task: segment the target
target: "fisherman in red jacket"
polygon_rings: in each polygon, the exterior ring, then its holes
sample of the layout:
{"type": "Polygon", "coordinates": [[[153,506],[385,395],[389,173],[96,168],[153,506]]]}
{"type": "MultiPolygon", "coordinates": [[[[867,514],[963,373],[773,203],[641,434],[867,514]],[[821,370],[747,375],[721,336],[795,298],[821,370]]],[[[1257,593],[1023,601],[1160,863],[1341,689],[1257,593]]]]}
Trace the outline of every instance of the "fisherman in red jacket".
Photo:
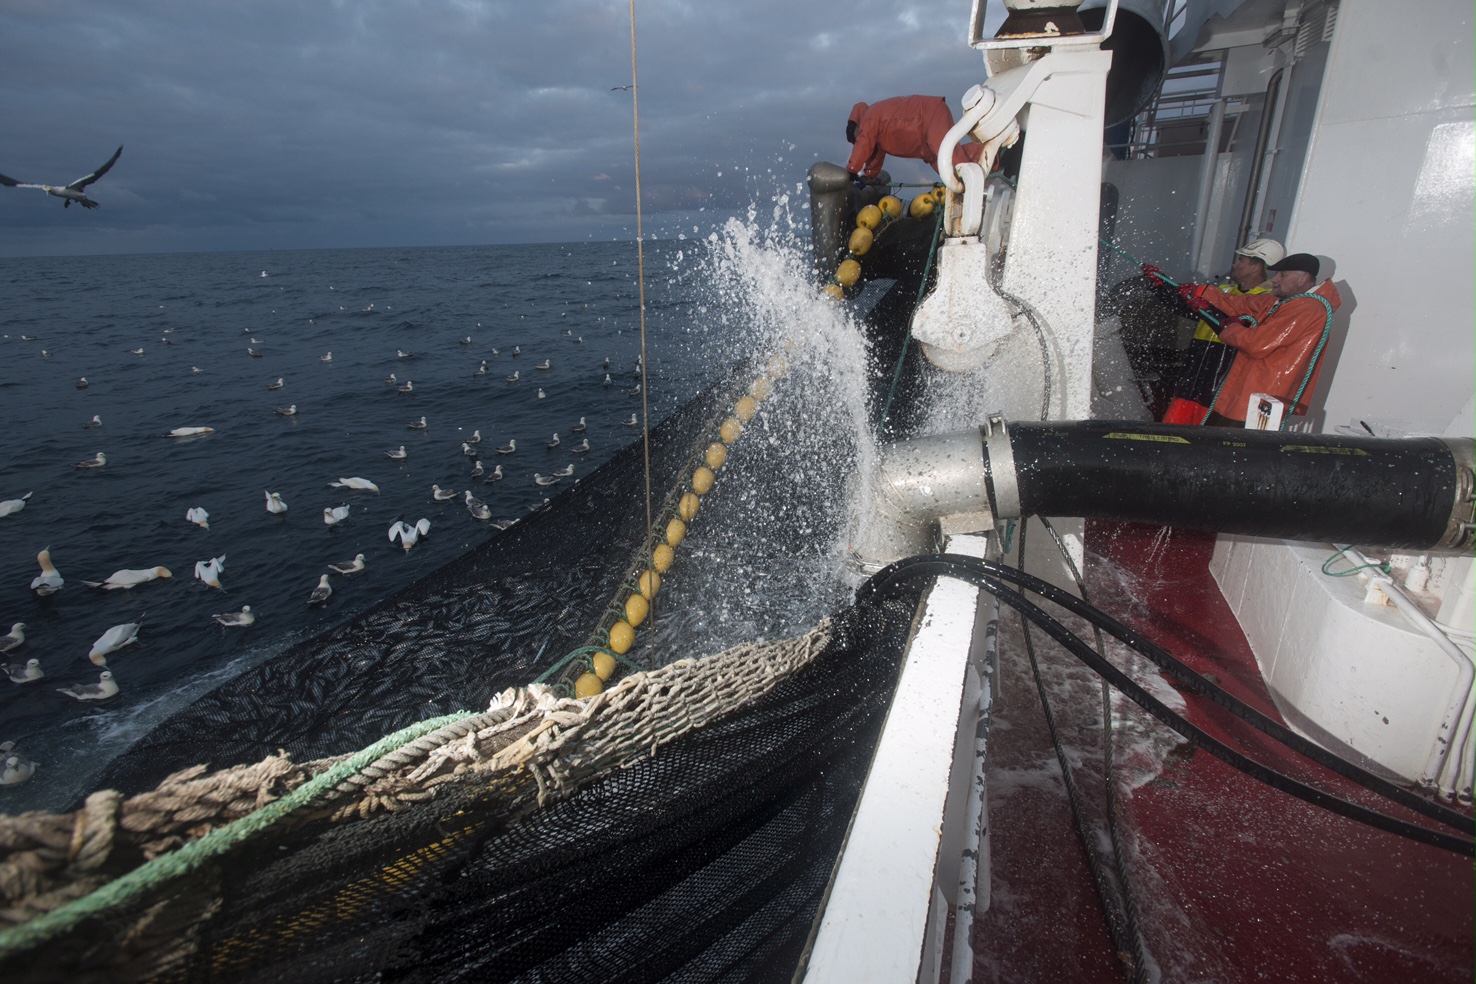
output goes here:
{"type": "MultiPolygon", "coordinates": [[[[917,159],[936,167],[940,145],[954,122],[946,100],[941,97],[911,95],[890,98],[871,105],[859,101],[852,109],[846,129],[847,140],[855,146],[846,168],[854,181],[858,177],[875,178],[882,169],[886,156],[917,159]]],[[[970,142],[957,144],[953,153],[953,163],[979,162],[984,149],[982,144],[970,142]]]]}
{"type": "Polygon", "coordinates": [[[1263,393],[1284,401],[1288,414],[1307,414],[1309,398],[1316,385],[1320,363],[1331,326],[1332,314],[1341,304],[1340,294],[1330,280],[1316,285],[1320,262],[1309,253],[1292,254],[1266,268],[1272,275],[1272,293],[1236,297],[1219,293],[1210,285],[1183,284],[1178,292],[1192,308],[1202,311],[1212,306],[1234,317],[1252,319],[1252,324],[1228,320],[1218,333],[1222,341],[1238,353],[1204,422],[1211,426],[1243,427],[1251,394],[1263,393]]]}

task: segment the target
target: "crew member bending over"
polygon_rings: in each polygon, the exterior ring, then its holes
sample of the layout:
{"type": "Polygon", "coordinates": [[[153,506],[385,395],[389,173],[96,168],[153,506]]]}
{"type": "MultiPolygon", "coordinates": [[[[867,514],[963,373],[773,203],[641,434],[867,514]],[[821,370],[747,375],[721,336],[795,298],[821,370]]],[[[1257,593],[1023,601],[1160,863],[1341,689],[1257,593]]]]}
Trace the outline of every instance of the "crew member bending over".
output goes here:
{"type": "MultiPolygon", "coordinates": [[[[920,160],[936,168],[940,145],[954,122],[946,100],[941,97],[912,95],[889,98],[875,104],[859,102],[852,109],[846,129],[847,140],[855,146],[847,165],[851,178],[875,178],[881,170],[887,155],[920,160]]],[[[970,142],[957,144],[953,153],[953,163],[980,162],[984,145],[970,142]]]]}
{"type": "Polygon", "coordinates": [[[1342,300],[1331,280],[1316,284],[1320,261],[1310,254],[1296,253],[1268,266],[1273,287],[1270,294],[1239,296],[1218,293],[1212,285],[1183,284],[1178,291],[1192,308],[1203,311],[1212,305],[1233,317],[1249,317],[1255,324],[1228,322],[1218,332],[1221,341],[1236,350],[1236,356],[1205,420],[1206,425],[1243,427],[1250,396],[1261,392],[1284,401],[1289,413],[1306,414],[1309,397],[1315,387],[1332,315],[1342,300]]]}

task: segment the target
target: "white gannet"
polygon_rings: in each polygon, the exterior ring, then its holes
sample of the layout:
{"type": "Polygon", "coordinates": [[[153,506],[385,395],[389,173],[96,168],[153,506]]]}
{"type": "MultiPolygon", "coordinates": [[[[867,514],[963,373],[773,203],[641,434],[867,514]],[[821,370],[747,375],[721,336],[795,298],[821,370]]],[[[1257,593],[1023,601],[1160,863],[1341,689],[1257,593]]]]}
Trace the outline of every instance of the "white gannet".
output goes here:
{"type": "Polygon", "coordinates": [[[329,583],[329,575],[325,574],[320,576],[319,584],[313,589],[308,600],[308,604],[313,605],[321,605],[327,602],[333,591],[332,587],[329,583]]]}
{"type": "Polygon", "coordinates": [[[512,374],[505,377],[506,381],[511,382],[517,382],[520,377],[520,370],[515,370],[512,374]]]}
{"type": "Polygon", "coordinates": [[[554,476],[559,477],[571,477],[574,472],[574,464],[570,463],[565,467],[550,473],[554,476]]]}
{"type": "Polygon", "coordinates": [[[326,352],[323,356],[319,357],[319,361],[323,363],[332,363],[332,355],[331,350],[326,352]]]}
{"type": "Polygon", "coordinates": [[[163,436],[170,438],[176,438],[191,437],[214,433],[215,428],[207,426],[186,426],[174,428],[163,436]]]}
{"type": "Polygon", "coordinates": [[[584,438],[579,445],[573,446],[570,450],[572,453],[579,454],[589,453],[590,447],[588,438],[584,438]]]}
{"type": "Polygon", "coordinates": [[[637,426],[638,421],[636,414],[632,413],[629,419],[622,422],[624,426],[637,426]]]}
{"type": "Polygon", "coordinates": [[[275,408],[275,413],[282,416],[294,416],[297,412],[297,408],[296,404],[292,404],[287,407],[279,407],[275,408]]]}
{"type": "Polygon", "coordinates": [[[47,546],[37,553],[37,561],[42,572],[30,583],[30,588],[39,596],[48,596],[60,590],[65,581],[53,563],[47,546]]]}
{"type": "Polygon", "coordinates": [[[406,460],[408,456],[405,448],[402,444],[398,449],[384,452],[386,456],[394,460],[406,460]]]}
{"type": "Polygon", "coordinates": [[[0,785],[8,786],[21,784],[29,780],[35,772],[36,765],[34,761],[15,750],[12,742],[0,743],[0,785]]]}
{"type": "Polygon", "coordinates": [[[159,566],[147,569],[126,569],[117,571],[102,582],[82,581],[85,585],[106,590],[130,589],[138,585],[160,578],[172,577],[171,573],[166,567],[159,566]]]}
{"type": "Polygon", "coordinates": [[[64,186],[21,182],[0,174],[0,184],[7,187],[32,188],[42,190],[47,195],[63,199],[64,208],[75,202],[87,209],[99,208],[99,204],[85,195],[85,188],[98,180],[108,172],[120,157],[124,147],[120,146],[106,163],[95,171],[64,186]]]}
{"type": "Polygon", "coordinates": [[[107,463],[107,458],[103,452],[97,452],[93,459],[76,463],[75,467],[81,469],[94,469],[104,467],[107,463]]]}
{"type": "Polygon", "coordinates": [[[510,439],[506,445],[496,449],[498,454],[511,454],[516,452],[516,444],[515,439],[510,439]]]}
{"type": "Polygon", "coordinates": [[[106,665],[106,656],[137,641],[137,635],[142,621],[116,625],[108,629],[93,645],[88,655],[90,660],[97,665],[106,665]]]}
{"type": "Polygon", "coordinates": [[[323,511],[323,518],[325,525],[331,526],[336,525],[346,519],[350,512],[351,507],[347,504],[341,504],[340,506],[334,507],[325,507],[323,511]]]}
{"type": "Polygon", "coordinates": [[[536,485],[541,486],[549,486],[557,483],[560,479],[556,476],[544,476],[536,472],[533,477],[536,485]]]}
{"type": "Polygon", "coordinates": [[[254,623],[256,617],[252,610],[250,605],[244,605],[239,612],[212,614],[211,618],[224,627],[245,627],[254,623]]]}
{"type": "Polygon", "coordinates": [[[551,369],[551,360],[546,359],[541,363],[536,364],[534,368],[541,370],[547,370],[551,369]]]}
{"type": "Polygon", "coordinates": [[[101,671],[98,684],[77,684],[63,688],[57,688],[58,692],[82,701],[97,701],[109,699],[119,693],[119,688],[110,670],[101,671]]]}
{"type": "Polygon", "coordinates": [[[209,529],[209,513],[202,507],[191,507],[187,509],[185,518],[189,522],[199,526],[204,529],[209,529]]]}
{"type": "Polygon", "coordinates": [[[392,544],[398,539],[403,549],[407,551],[413,547],[423,535],[427,534],[431,525],[429,519],[422,518],[413,526],[405,523],[401,520],[397,520],[389,529],[389,539],[392,544]]]}
{"type": "Polygon", "coordinates": [[[398,382],[396,374],[392,373],[386,377],[384,381],[386,385],[393,385],[398,382]]]}
{"type": "Polygon", "coordinates": [[[90,421],[84,423],[83,427],[86,429],[90,429],[99,428],[103,426],[100,416],[95,414],[90,421]]]}
{"type": "Polygon", "coordinates": [[[403,384],[396,387],[398,392],[403,393],[410,393],[414,391],[413,382],[408,379],[403,384]]]}
{"type": "Polygon", "coordinates": [[[478,456],[478,450],[466,442],[462,442],[462,451],[464,456],[475,460],[478,456]]]}
{"type": "Polygon", "coordinates": [[[605,373],[602,386],[608,387],[612,385],[612,379],[609,373],[605,373]]]}
{"type": "Polygon", "coordinates": [[[364,554],[358,553],[352,561],[343,562],[329,565],[329,570],[340,575],[349,575],[363,571],[366,566],[364,554]]]}
{"type": "Polygon", "coordinates": [[[490,508],[483,502],[473,497],[472,493],[468,490],[465,494],[464,502],[468,510],[474,519],[485,521],[490,519],[492,515],[490,508]]]}
{"type": "Polygon", "coordinates": [[[90,384],[85,376],[83,377],[79,377],[74,384],[75,388],[80,389],[86,389],[90,384]]]}
{"type": "Polygon", "coordinates": [[[560,439],[558,433],[556,432],[552,434],[551,439],[546,443],[546,447],[551,448],[549,449],[556,448],[560,443],[560,439]]]}
{"type": "Polygon", "coordinates": [[[485,483],[489,485],[501,480],[503,477],[502,465],[498,464],[494,469],[490,476],[486,478],[485,483]]]}
{"type": "Polygon", "coordinates": [[[405,359],[413,357],[413,353],[398,349],[397,348],[396,353],[397,358],[405,359]]]}
{"type": "Polygon", "coordinates": [[[276,391],[282,389],[284,386],[284,377],[279,377],[273,382],[268,384],[267,389],[270,391],[276,391]]]}
{"type": "Polygon", "coordinates": [[[248,346],[246,350],[248,355],[253,358],[261,358],[262,353],[252,347],[248,346]]]}
{"type": "Polygon", "coordinates": [[[9,652],[17,648],[25,642],[24,630],[27,625],[21,621],[13,624],[9,633],[4,636],[0,636],[0,653],[9,652]]]}
{"type": "Polygon", "coordinates": [[[379,492],[379,487],[370,480],[360,477],[340,477],[337,481],[328,483],[329,487],[347,488],[354,490],[365,490],[379,492]]]}
{"type": "Polygon", "coordinates": [[[436,501],[447,501],[456,497],[459,494],[453,490],[446,489],[446,490],[441,489],[438,484],[433,484],[432,489],[433,499],[436,501]]]}
{"type": "Polygon", "coordinates": [[[13,684],[21,684],[42,679],[45,675],[38,658],[29,658],[25,663],[11,663],[3,664],[4,669],[13,684]]]}
{"type": "Polygon", "coordinates": [[[265,506],[268,512],[277,515],[285,513],[288,508],[287,504],[280,494],[268,491],[265,491],[265,506]]]}
{"type": "Polygon", "coordinates": [[[571,426],[571,431],[574,433],[582,433],[586,431],[587,426],[585,417],[581,416],[576,424],[571,426]]]}
{"type": "Polygon", "coordinates": [[[537,391],[537,399],[541,400],[546,398],[546,393],[541,387],[537,391]]]}
{"type": "Polygon", "coordinates": [[[473,431],[472,436],[467,439],[465,443],[473,445],[479,444],[482,439],[479,428],[473,431]]]}
{"type": "Polygon", "coordinates": [[[28,493],[17,499],[0,501],[0,517],[8,516],[19,512],[25,507],[26,503],[33,494],[33,491],[28,493]]]}

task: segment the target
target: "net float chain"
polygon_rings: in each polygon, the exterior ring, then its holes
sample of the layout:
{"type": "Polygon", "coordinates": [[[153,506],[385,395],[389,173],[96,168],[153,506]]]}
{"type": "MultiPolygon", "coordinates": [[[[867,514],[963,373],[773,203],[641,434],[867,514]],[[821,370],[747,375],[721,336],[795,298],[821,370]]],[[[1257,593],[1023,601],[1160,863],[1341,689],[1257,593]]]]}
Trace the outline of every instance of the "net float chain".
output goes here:
{"type": "MultiPolygon", "coordinates": [[[[823,289],[825,295],[835,299],[843,299],[845,290],[859,282],[861,274],[860,258],[869,252],[874,242],[876,230],[901,216],[903,209],[902,200],[888,194],[876,204],[864,206],[857,214],[856,227],[848,241],[848,255],[837,267],[835,272],[823,289]]],[[[939,186],[930,191],[914,198],[907,209],[912,218],[920,220],[930,216],[946,196],[946,189],[939,186]]]]}
{"type": "Polygon", "coordinates": [[[618,667],[614,654],[625,655],[635,642],[635,630],[649,615],[651,601],[660,589],[663,576],[675,561],[675,550],[685,539],[688,523],[697,515],[702,499],[715,485],[716,473],[728,460],[730,447],[741,437],[744,425],[756,415],[759,403],[773,393],[773,376],[781,375],[787,366],[783,359],[775,357],[766,368],[766,374],[756,378],[745,395],[734,404],[731,415],[719,426],[719,441],[712,442],[703,453],[703,464],[694,469],[689,482],[690,490],[683,494],[677,504],[677,515],[667,522],[662,541],[652,550],[649,567],[638,576],[635,588],[623,602],[623,616],[612,625],[608,634],[609,653],[596,653],[591,660],[591,669],[577,678],[574,685],[575,698],[584,698],[598,695],[618,667]]]}

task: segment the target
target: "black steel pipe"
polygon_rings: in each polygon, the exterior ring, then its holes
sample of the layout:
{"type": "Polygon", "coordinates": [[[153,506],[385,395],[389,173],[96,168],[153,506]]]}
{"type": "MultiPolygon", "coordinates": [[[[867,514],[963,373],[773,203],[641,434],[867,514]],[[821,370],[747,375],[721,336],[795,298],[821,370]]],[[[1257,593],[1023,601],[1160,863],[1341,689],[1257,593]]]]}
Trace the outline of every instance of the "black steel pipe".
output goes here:
{"type": "Polygon", "coordinates": [[[1464,549],[1471,544],[1472,480],[1472,441],[1431,438],[1386,439],[1110,421],[1010,423],[1007,440],[1014,467],[1007,461],[998,435],[985,443],[990,505],[996,516],[1031,515],[1102,518],[1287,539],[1354,543],[1412,549],[1464,549]]]}

